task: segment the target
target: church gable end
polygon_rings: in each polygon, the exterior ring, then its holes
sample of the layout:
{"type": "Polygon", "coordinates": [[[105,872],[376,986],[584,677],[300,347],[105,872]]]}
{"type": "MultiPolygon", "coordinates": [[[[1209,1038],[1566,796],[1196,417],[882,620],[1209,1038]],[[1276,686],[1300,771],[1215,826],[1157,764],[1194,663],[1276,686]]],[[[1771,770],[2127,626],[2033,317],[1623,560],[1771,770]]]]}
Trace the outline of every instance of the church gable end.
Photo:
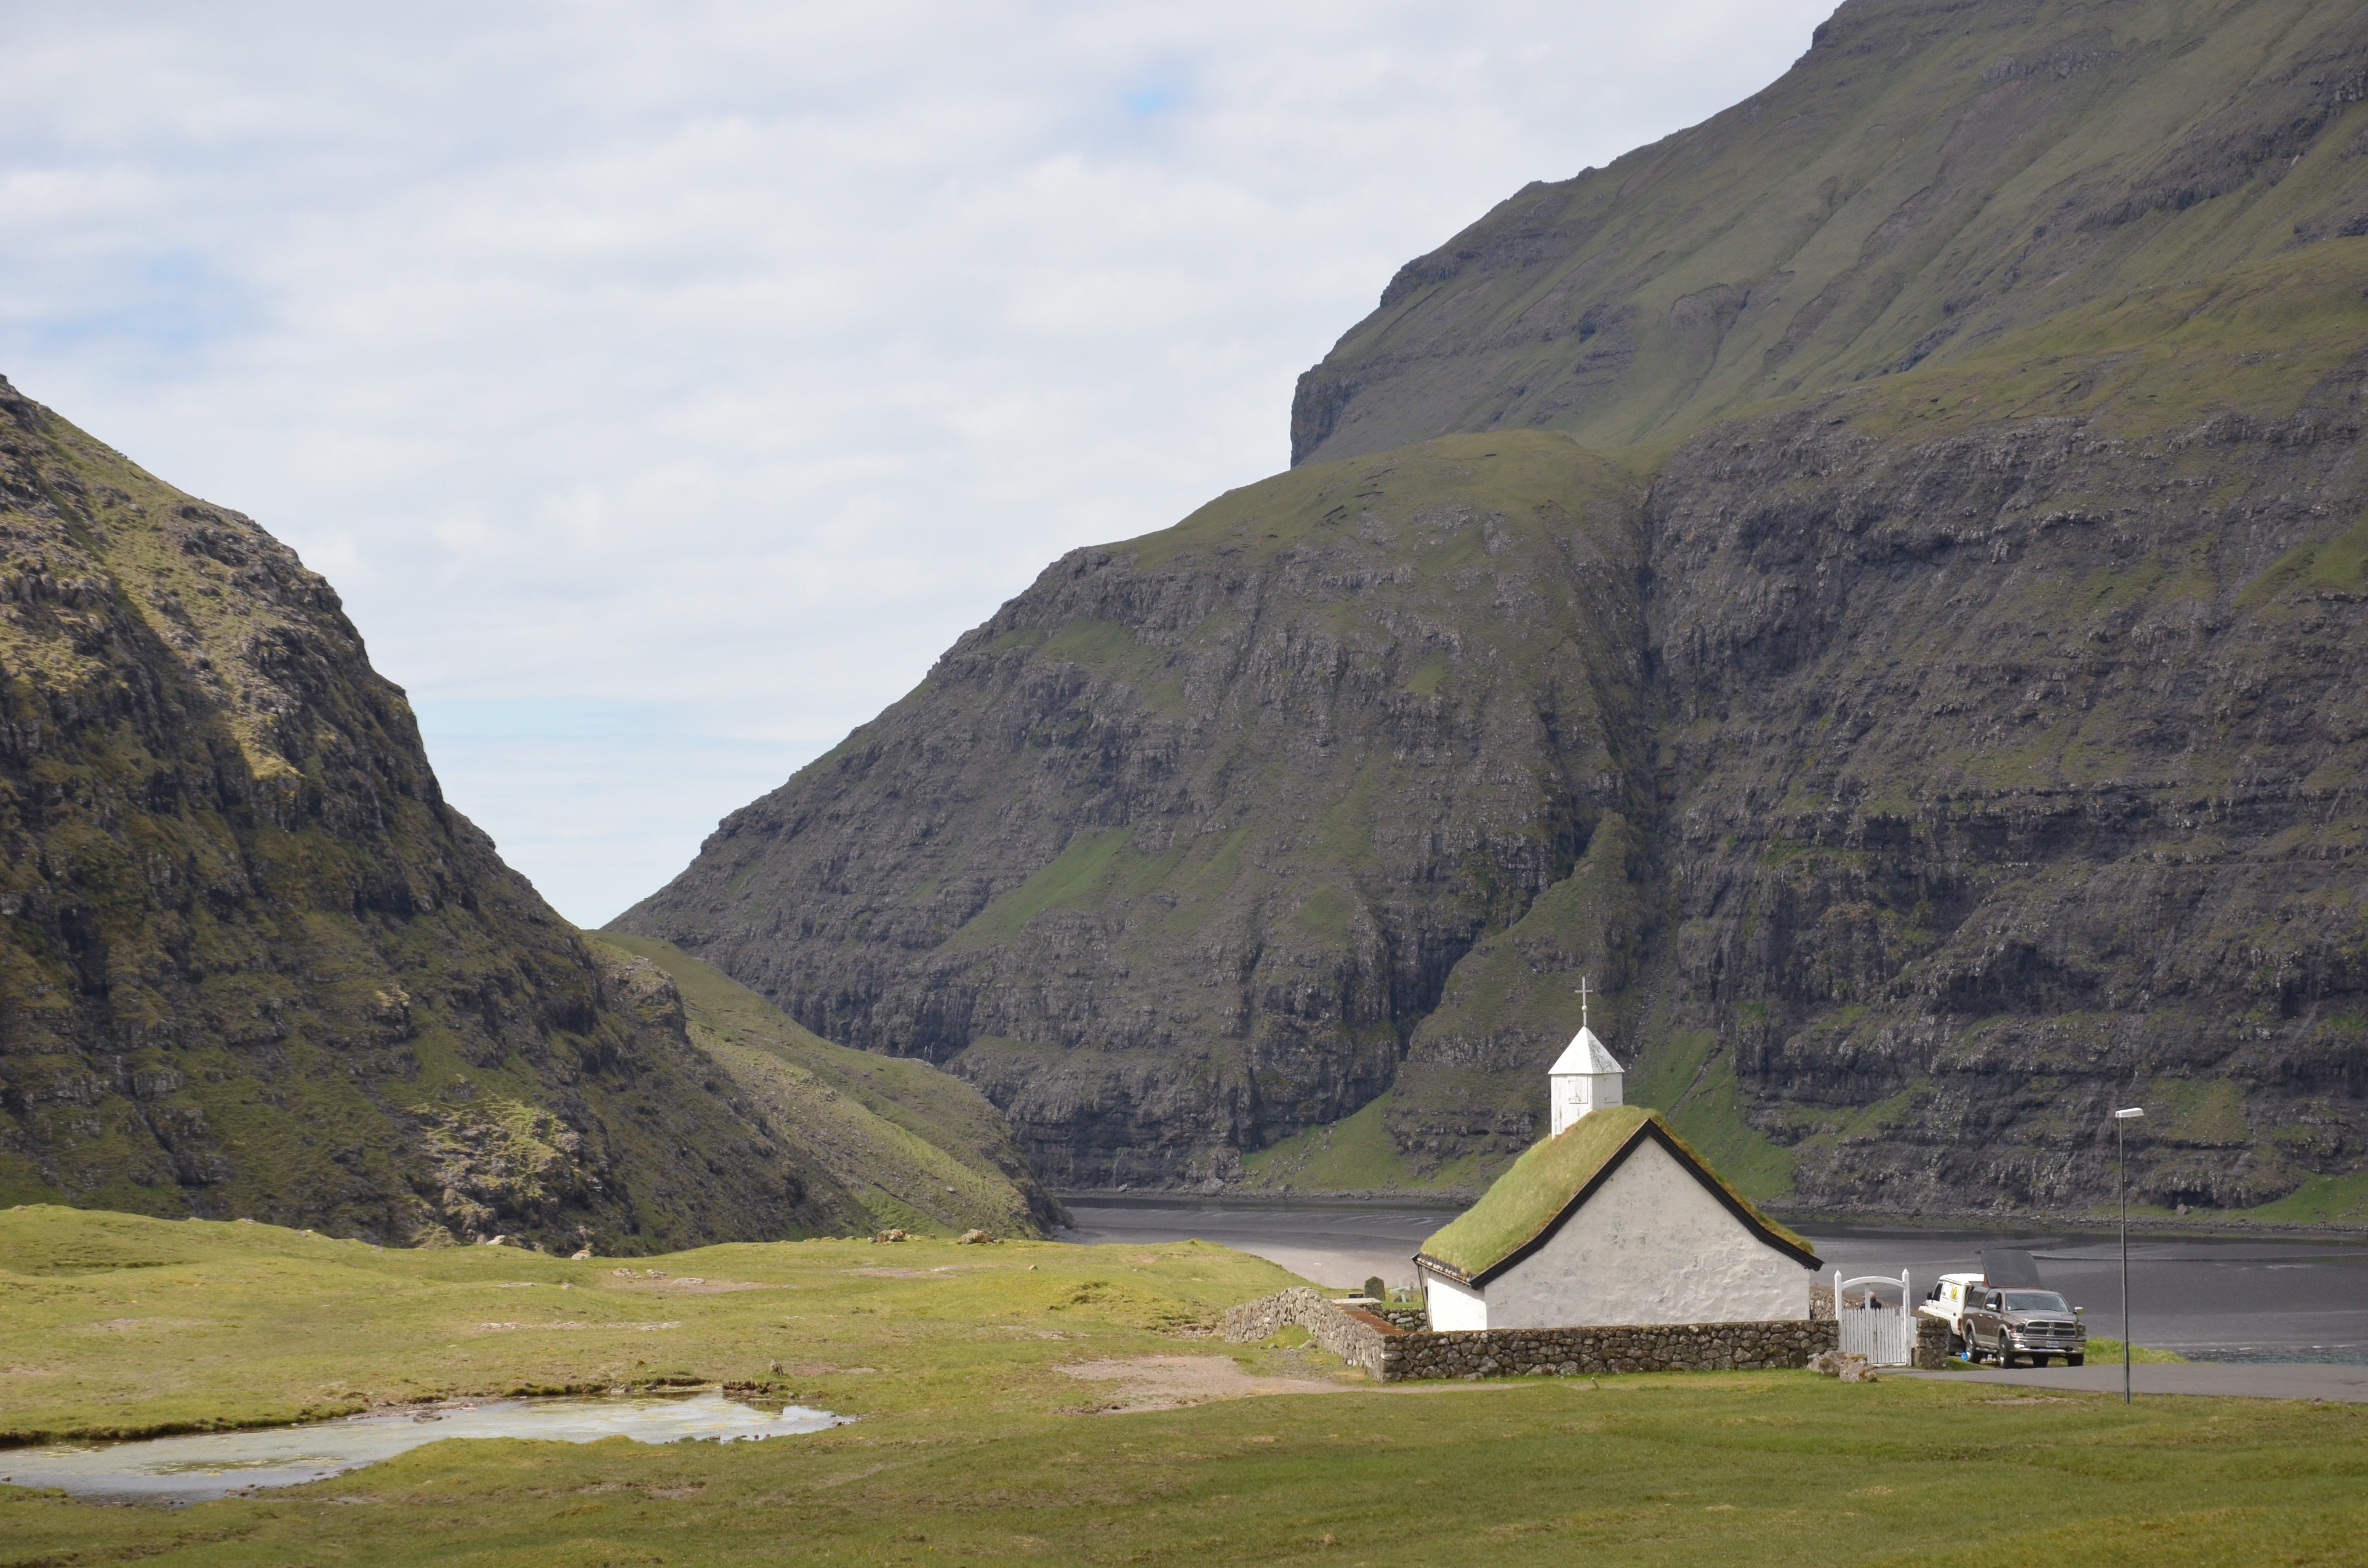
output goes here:
{"type": "Polygon", "coordinates": [[[1657,1116],[1648,1112],[1645,1120],[1603,1165],[1535,1235],[1471,1281],[1481,1286],[1506,1273],[1549,1243],[1645,1142],[1656,1143],[1711,1196],[1760,1242],[1811,1270],[1821,1267],[1821,1260],[1803,1240],[1776,1226],[1718,1176],[1657,1116]]]}
{"type": "Polygon", "coordinates": [[[1416,1261],[1428,1271],[1468,1286],[1483,1289],[1543,1248],[1645,1143],[1655,1143],[1759,1242],[1809,1270],[1821,1265],[1804,1240],[1775,1224],[1721,1179],[1654,1111],[1623,1106],[1598,1112],[1525,1153],[1470,1212],[1431,1238],[1416,1261]]]}

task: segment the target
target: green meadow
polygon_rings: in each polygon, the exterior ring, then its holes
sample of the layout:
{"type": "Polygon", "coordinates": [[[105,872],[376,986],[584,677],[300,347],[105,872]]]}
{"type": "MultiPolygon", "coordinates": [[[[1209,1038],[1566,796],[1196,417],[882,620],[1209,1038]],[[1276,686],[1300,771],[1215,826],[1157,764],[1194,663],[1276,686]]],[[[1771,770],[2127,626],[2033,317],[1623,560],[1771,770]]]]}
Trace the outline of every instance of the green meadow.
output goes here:
{"type": "Polygon", "coordinates": [[[2247,1401],[2111,1399],[1905,1378],[1850,1387],[1805,1373],[1704,1374],[1374,1387],[1301,1340],[1231,1346],[1210,1334],[1222,1307],[1292,1281],[1279,1267],[1216,1246],[827,1241],[719,1246],[662,1257],[576,1262],[505,1248],[392,1251],[260,1225],[177,1221],[43,1207],[0,1211],[0,1424],[14,1439],[286,1421],[431,1397],[724,1383],[756,1402],[796,1400],[858,1418],[827,1433],[736,1445],[447,1441],[322,1483],[179,1508],[103,1506],[0,1487],[0,1564],[443,1564],[1467,1562],[2357,1563],[2368,1518],[2368,1406],[2247,1401]]]}

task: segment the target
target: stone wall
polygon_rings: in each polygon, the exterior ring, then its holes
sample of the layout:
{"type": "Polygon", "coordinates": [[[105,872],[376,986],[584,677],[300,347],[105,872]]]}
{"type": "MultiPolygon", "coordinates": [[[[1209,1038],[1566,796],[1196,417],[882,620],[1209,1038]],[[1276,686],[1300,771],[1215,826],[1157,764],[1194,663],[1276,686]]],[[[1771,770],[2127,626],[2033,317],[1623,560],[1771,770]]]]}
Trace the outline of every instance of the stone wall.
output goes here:
{"type": "MultiPolygon", "coordinates": [[[[1304,1327],[1318,1345],[1382,1381],[1681,1370],[1744,1370],[1804,1367],[1814,1354],[1838,1348],[1839,1324],[1827,1319],[1452,1332],[1409,1331],[1372,1312],[1329,1302],[1313,1289],[1300,1287],[1227,1309],[1224,1337],[1236,1343],[1268,1338],[1288,1323],[1304,1327]]],[[[1917,1365],[1939,1365],[1925,1360],[1927,1336],[1919,1325],[1917,1365]]]]}
{"type": "Polygon", "coordinates": [[[1222,1330],[1226,1340],[1238,1343],[1269,1338],[1288,1323],[1304,1327],[1322,1348],[1363,1369],[1377,1381],[1389,1381],[1383,1347],[1385,1339],[1404,1336],[1397,1325],[1372,1312],[1332,1303],[1312,1288],[1297,1287],[1227,1309],[1222,1330]]]}
{"type": "Polygon", "coordinates": [[[1682,1370],[1745,1370],[1804,1367],[1811,1356],[1838,1346],[1839,1328],[1833,1322],[1793,1320],[1547,1329],[1513,1329],[1398,1335],[1383,1344],[1383,1381],[1527,1375],[1564,1375],[1682,1370]]]}

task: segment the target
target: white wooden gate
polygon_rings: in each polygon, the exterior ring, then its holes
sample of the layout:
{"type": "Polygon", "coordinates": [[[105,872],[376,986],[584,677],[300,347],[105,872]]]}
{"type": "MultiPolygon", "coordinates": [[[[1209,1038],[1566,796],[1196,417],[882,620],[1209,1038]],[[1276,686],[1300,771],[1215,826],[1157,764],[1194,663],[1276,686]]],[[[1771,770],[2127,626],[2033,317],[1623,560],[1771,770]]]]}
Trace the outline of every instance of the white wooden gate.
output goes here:
{"type": "Polygon", "coordinates": [[[1907,1272],[1898,1277],[1865,1276],[1844,1280],[1836,1268],[1835,1304],[1839,1329],[1839,1348],[1844,1352],[1864,1355],[1872,1366],[1907,1366],[1912,1358],[1915,1333],[1913,1301],[1907,1272]],[[1876,1285],[1898,1287],[1900,1298],[1897,1309],[1877,1305],[1871,1291],[1863,1306],[1845,1306],[1845,1292],[1853,1288],[1876,1285]]]}

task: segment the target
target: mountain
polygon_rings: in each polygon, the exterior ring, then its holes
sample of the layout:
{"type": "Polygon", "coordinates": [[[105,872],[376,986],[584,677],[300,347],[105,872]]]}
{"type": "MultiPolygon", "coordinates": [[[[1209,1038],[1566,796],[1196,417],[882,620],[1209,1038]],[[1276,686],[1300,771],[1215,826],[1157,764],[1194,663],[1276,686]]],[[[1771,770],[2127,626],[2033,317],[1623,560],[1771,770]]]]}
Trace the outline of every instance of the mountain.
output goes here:
{"type": "Polygon", "coordinates": [[[1390,281],[1376,310],[1300,381],[1292,413],[1293,462],[1352,457],[1454,431],[1549,427],[1607,449],[1664,440],[1756,403],[1839,388],[1926,363],[1947,364],[2069,307],[2253,265],[2315,240],[2368,233],[2358,103],[2368,91],[2368,12],[2333,0],[2136,0],[2063,4],[1979,0],[1881,0],[1843,5],[1785,77],[1713,119],[1566,181],[1531,184],[1390,281]]]}
{"type": "Polygon", "coordinates": [[[1459,958],[1570,872],[1649,758],[1622,755],[1617,736],[1641,734],[1617,638],[1634,634],[1637,483],[1561,437],[1523,435],[1508,443],[1452,439],[1374,463],[1307,469],[1226,495],[1175,528],[1127,546],[1073,553],[949,653],[921,687],[768,798],[732,815],[677,881],[616,924],[671,940],[755,987],[826,1038],[948,1063],[1003,1107],[1037,1169],[1056,1185],[1224,1177],[1271,1135],[1329,1120],[1391,1087],[1411,1021],[1430,1010],[1459,958]]]}
{"type": "MultiPolygon", "coordinates": [[[[249,518],[176,491],[0,381],[0,1200],[245,1218],[418,1244],[507,1233],[571,1251],[586,1239],[615,1254],[870,1226],[870,1214],[774,1104],[692,1045],[670,984],[633,955],[595,953],[441,797],[404,694],[376,675],[330,586],[249,518]]],[[[981,1213],[1028,1212],[1016,1190],[978,1177],[981,1213]]]]}
{"type": "Polygon", "coordinates": [[[2357,461],[2368,333],[2368,13],[2314,5],[1873,1],[1844,6],[1790,74],[1738,108],[1572,182],[1530,187],[1392,282],[1381,307],[1300,383],[1292,472],[1229,494],[1169,530],[1067,556],[941,658],[920,687],[779,790],[726,818],[690,867],[618,925],[678,943],[844,1042],[936,1061],[984,1088],[1055,1183],[1467,1190],[1538,1135],[1545,1064],[1572,1029],[1582,975],[1631,1085],[1757,1197],[1808,1210],[1963,1215],[2084,1211],[2112,1193],[2110,1108],[2146,1105],[2131,1175],[2142,1202],[2291,1221],[2368,1220],[2368,484],[2357,461]]]}

